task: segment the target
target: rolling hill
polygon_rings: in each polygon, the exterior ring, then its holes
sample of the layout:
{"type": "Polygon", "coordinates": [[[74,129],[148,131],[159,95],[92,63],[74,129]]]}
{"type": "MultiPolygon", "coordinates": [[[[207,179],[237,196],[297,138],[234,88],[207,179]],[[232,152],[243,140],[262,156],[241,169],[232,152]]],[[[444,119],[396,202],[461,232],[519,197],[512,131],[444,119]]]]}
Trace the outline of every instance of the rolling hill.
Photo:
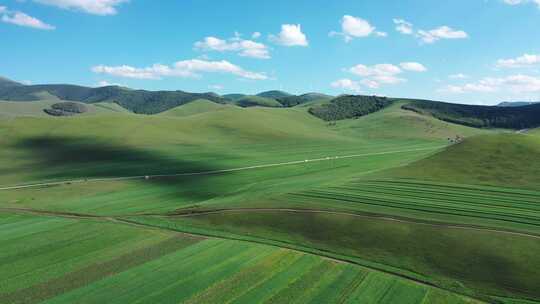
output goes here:
{"type": "Polygon", "coordinates": [[[267,91],[259,93],[256,96],[267,98],[275,99],[288,97],[293,95],[291,94],[283,91],[277,90],[270,90],[272,91],[267,91]]]}
{"type": "Polygon", "coordinates": [[[540,104],[531,105],[519,107],[509,107],[487,106],[456,104],[423,100],[415,100],[403,106],[402,108],[427,115],[431,115],[439,119],[450,122],[480,128],[498,128],[521,129],[533,128],[540,126],[540,104]]]}
{"type": "Polygon", "coordinates": [[[113,102],[135,113],[144,114],[156,114],[197,99],[206,99],[218,103],[226,103],[227,100],[212,93],[190,93],[182,91],[156,91],[134,90],[117,86],[110,86],[97,88],[93,88],[81,86],[60,84],[58,85],[13,85],[0,87],[0,100],[13,101],[32,101],[43,100],[43,94],[47,94],[49,100],[52,95],[60,100],[75,101],[86,103],[113,102]]]}

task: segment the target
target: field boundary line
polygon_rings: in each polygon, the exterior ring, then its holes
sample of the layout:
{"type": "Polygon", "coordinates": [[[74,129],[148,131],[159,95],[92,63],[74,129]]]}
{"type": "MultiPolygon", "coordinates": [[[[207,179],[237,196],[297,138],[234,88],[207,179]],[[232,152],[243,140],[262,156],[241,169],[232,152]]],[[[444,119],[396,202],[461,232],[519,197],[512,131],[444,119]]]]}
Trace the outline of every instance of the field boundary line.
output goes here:
{"type": "Polygon", "coordinates": [[[265,164],[234,168],[195,172],[191,172],[167,174],[142,175],[119,177],[85,178],[48,182],[42,182],[0,187],[0,191],[13,190],[42,187],[54,186],[79,183],[120,181],[135,180],[142,180],[156,178],[163,178],[188,176],[209,175],[258,169],[304,164],[319,162],[353,158],[372,156],[403,153],[420,151],[437,150],[446,147],[446,145],[442,146],[390,151],[377,152],[358,154],[339,156],[326,157],[277,163],[265,164]]]}
{"type": "Polygon", "coordinates": [[[436,227],[454,229],[467,229],[472,230],[507,234],[540,239],[540,235],[504,229],[498,229],[487,227],[463,224],[449,223],[430,221],[420,221],[405,217],[393,216],[384,215],[384,216],[355,213],[353,212],[310,209],[280,208],[231,208],[227,209],[219,209],[195,212],[190,212],[174,214],[166,214],[162,215],[158,214],[146,214],[132,215],[135,216],[153,216],[166,218],[169,217],[191,217],[225,213],[242,212],[277,212],[300,213],[326,214],[335,215],[341,215],[362,218],[376,219],[397,222],[422,225],[436,227]]]}

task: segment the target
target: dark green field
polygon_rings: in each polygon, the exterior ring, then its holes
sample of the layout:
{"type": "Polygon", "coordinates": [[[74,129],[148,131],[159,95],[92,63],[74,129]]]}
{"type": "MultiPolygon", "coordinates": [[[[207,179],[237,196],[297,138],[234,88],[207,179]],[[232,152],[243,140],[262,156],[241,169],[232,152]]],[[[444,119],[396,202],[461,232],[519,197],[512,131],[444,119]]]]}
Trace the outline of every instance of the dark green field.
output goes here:
{"type": "Polygon", "coordinates": [[[70,117],[51,117],[42,110],[59,100],[0,103],[0,303],[540,303],[540,139],[536,130],[520,133],[510,130],[472,128],[401,108],[409,101],[397,99],[358,118],[327,122],[310,114],[308,109],[329,103],[326,97],[293,107],[245,107],[199,99],[156,115],[136,115],[110,103],[89,104],[87,113],[70,117]]]}

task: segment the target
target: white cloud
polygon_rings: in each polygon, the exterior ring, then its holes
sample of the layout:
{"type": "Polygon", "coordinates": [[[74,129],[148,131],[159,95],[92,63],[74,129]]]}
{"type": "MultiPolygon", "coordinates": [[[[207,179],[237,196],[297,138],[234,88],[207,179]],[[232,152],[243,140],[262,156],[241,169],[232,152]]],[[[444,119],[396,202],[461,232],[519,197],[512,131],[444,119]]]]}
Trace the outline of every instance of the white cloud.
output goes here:
{"type": "Polygon", "coordinates": [[[462,73],[457,73],[459,74],[454,74],[447,76],[451,79],[465,79],[469,78],[469,76],[462,73]]]}
{"type": "Polygon", "coordinates": [[[221,90],[225,88],[221,85],[219,84],[215,84],[213,85],[209,85],[208,88],[210,89],[217,90],[221,90]]]}
{"type": "Polygon", "coordinates": [[[33,0],[36,2],[44,4],[58,7],[64,9],[72,9],[82,11],[90,14],[101,15],[113,15],[117,13],[116,7],[123,3],[130,1],[128,0],[33,0]]]}
{"type": "Polygon", "coordinates": [[[469,37],[467,33],[461,30],[455,30],[450,27],[446,26],[442,26],[428,31],[422,30],[417,31],[417,37],[421,39],[425,43],[430,44],[442,39],[464,39],[469,37]]]}
{"type": "Polygon", "coordinates": [[[99,81],[96,85],[96,87],[100,87],[113,86],[122,86],[126,87],[124,85],[117,83],[113,83],[103,80],[101,81],[99,81]]]}
{"type": "Polygon", "coordinates": [[[356,75],[365,78],[360,82],[370,88],[378,88],[382,84],[396,84],[401,83],[407,80],[396,76],[403,72],[400,67],[390,64],[377,64],[372,66],[368,66],[360,64],[355,66],[348,69],[349,72],[356,75]]]}
{"type": "Polygon", "coordinates": [[[413,24],[404,20],[405,19],[393,19],[394,24],[396,25],[395,29],[399,32],[406,35],[410,35],[413,34],[413,24]]]}
{"type": "Polygon", "coordinates": [[[281,27],[281,32],[277,36],[273,35],[270,35],[270,40],[278,44],[286,46],[308,46],[308,41],[306,35],[302,32],[300,24],[296,25],[292,24],[283,24],[281,27]]]}
{"type": "Polygon", "coordinates": [[[489,92],[506,91],[519,94],[522,93],[533,93],[540,92],[540,78],[532,76],[517,74],[519,75],[512,75],[504,77],[488,77],[474,83],[469,83],[459,86],[450,85],[439,90],[439,91],[459,94],[475,92],[482,92],[484,93],[489,92]]]}
{"type": "Polygon", "coordinates": [[[361,92],[361,88],[359,83],[350,79],[340,79],[335,81],[330,84],[334,88],[338,88],[348,90],[357,93],[361,92]]]}
{"type": "Polygon", "coordinates": [[[361,18],[348,15],[342,16],[341,24],[342,32],[330,32],[329,36],[337,36],[335,35],[343,36],[345,41],[348,42],[356,38],[360,38],[367,37],[373,34],[379,37],[386,37],[388,33],[376,31],[376,27],[372,26],[368,21],[361,18]]]}
{"type": "Polygon", "coordinates": [[[149,67],[141,68],[132,67],[127,65],[117,66],[110,66],[100,65],[92,67],[92,72],[100,74],[106,74],[119,77],[141,79],[160,79],[164,77],[200,77],[202,73],[223,73],[235,75],[245,79],[258,80],[269,79],[264,73],[251,72],[244,69],[225,60],[219,61],[209,61],[198,59],[191,59],[177,62],[171,66],[159,64],[155,64],[149,67]]]}
{"type": "Polygon", "coordinates": [[[511,5],[518,5],[522,4],[535,3],[540,9],[540,0],[503,0],[504,3],[511,5]]]}
{"type": "Polygon", "coordinates": [[[400,63],[401,68],[408,71],[417,72],[426,72],[427,70],[427,68],[423,65],[417,62],[402,62],[404,63],[400,63]]]}
{"type": "Polygon", "coordinates": [[[403,62],[398,65],[395,65],[387,63],[370,66],[359,64],[350,68],[346,69],[346,71],[362,78],[362,79],[354,84],[360,84],[366,87],[374,89],[378,88],[382,85],[390,85],[402,83],[408,80],[399,76],[405,71],[412,72],[423,72],[428,71],[426,67],[420,63],[416,62],[403,62]]]}
{"type": "Polygon", "coordinates": [[[43,30],[54,30],[55,26],[46,23],[34,17],[28,15],[22,12],[16,11],[12,11],[8,10],[5,6],[0,6],[0,14],[2,14],[1,18],[2,22],[7,23],[14,24],[20,26],[33,28],[43,30]]]}
{"type": "Polygon", "coordinates": [[[526,54],[523,55],[516,58],[508,59],[499,59],[497,62],[496,66],[500,68],[519,68],[528,67],[540,64],[540,55],[526,54]]]}
{"type": "Polygon", "coordinates": [[[257,39],[261,37],[261,33],[259,32],[254,32],[251,37],[253,38],[251,39],[257,39]]]}
{"type": "Polygon", "coordinates": [[[199,41],[195,43],[195,48],[200,50],[225,52],[226,51],[238,52],[239,55],[242,56],[261,59],[269,59],[270,57],[268,48],[266,45],[250,40],[242,40],[237,34],[234,38],[230,38],[228,41],[214,37],[206,37],[203,41],[199,41]]]}

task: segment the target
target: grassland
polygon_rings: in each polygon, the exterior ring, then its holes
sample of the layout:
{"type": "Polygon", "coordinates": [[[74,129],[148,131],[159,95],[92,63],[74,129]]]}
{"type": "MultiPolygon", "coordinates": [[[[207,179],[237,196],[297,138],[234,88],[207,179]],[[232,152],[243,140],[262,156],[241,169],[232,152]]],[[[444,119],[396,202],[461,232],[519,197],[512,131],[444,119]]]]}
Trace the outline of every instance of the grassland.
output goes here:
{"type": "MultiPolygon", "coordinates": [[[[49,115],[44,112],[44,109],[50,108],[54,104],[60,102],[60,100],[52,98],[52,99],[38,101],[26,102],[0,101],[0,117],[5,117],[10,118],[23,116],[34,117],[48,117],[49,115]]],[[[115,104],[109,103],[95,103],[97,104],[86,105],[89,111],[80,115],[91,115],[112,113],[117,112],[126,113],[128,111],[115,104]]]]}
{"type": "MultiPolygon", "coordinates": [[[[523,303],[540,299],[536,285],[540,267],[538,234],[538,189],[534,187],[534,165],[516,162],[518,169],[503,179],[482,179],[459,172],[460,167],[444,164],[449,158],[462,157],[462,166],[478,167],[495,163],[517,153],[536,151],[533,135],[488,135],[496,132],[459,126],[401,109],[401,101],[373,114],[331,125],[308,114],[306,105],[292,108],[241,108],[229,105],[213,107],[198,101],[159,115],[148,116],[111,112],[72,118],[29,117],[18,115],[0,118],[0,187],[44,181],[66,181],[63,185],[0,191],[0,207],[9,219],[0,224],[9,236],[11,226],[27,230],[5,254],[11,257],[27,243],[61,239],[62,227],[41,239],[39,230],[50,226],[39,221],[69,222],[72,238],[26,254],[28,264],[34,254],[45,254],[33,264],[38,269],[59,252],[58,275],[48,276],[38,270],[27,284],[16,263],[7,263],[10,288],[0,296],[19,298],[33,286],[56,286],[57,294],[46,296],[49,303],[68,303],[83,298],[89,303],[116,302],[258,303],[359,303],[473,303],[463,294],[494,303],[523,303]],[[90,181],[84,179],[204,172],[318,158],[322,161],[220,173],[151,179],[90,181]],[[111,246],[120,252],[70,267],[68,255],[84,254],[85,249],[61,249],[65,246],[84,246],[85,230],[89,230],[87,249],[111,246]],[[170,248],[159,254],[137,254],[154,243],[138,243],[139,238],[170,248]],[[80,270],[100,262],[115,273],[89,271],[91,279],[85,279],[80,270]],[[427,160],[442,168],[439,175],[422,174],[427,160]],[[113,262],[134,253],[136,262],[120,267],[113,262]],[[178,237],[178,230],[212,238],[206,240],[178,237]],[[121,239],[134,239],[133,244],[103,240],[116,234],[121,239]],[[17,224],[13,214],[25,211],[26,224],[17,224]],[[446,148],[455,136],[468,137],[465,142],[446,148]],[[486,161],[485,156],[499,146],[497,157],[486,161]],[[505,147],[507,143],[518,143],[518,148],[505,147]],[[183,248],[172,249],[170,241],[183,248]],[[349,158],[334,159],[333,156],[354,156],[349,158]],[[94,234],[92,228],[107,235],[94,234]]],[[[505,170],[487,166],[481,175],[505,170]]]]}
{"type": "Polygon", "coordinates": [[[358,301],[369,303],[394,303],[396,299],[402,299],[403,303],[423,303],[423,298],[438,297],[449,299],[453,303],[481,303],[431,287],[353,265],[281,248],[236,241],[200,238],[167,231],[140,228],[104,220],[0,213],[1,236],[0,243],[3,249],[0,255],[2,274],[0,302],[7,303],[146,303],[320,303],[321,299],[331,302],[354,303],[358,301]]]}

